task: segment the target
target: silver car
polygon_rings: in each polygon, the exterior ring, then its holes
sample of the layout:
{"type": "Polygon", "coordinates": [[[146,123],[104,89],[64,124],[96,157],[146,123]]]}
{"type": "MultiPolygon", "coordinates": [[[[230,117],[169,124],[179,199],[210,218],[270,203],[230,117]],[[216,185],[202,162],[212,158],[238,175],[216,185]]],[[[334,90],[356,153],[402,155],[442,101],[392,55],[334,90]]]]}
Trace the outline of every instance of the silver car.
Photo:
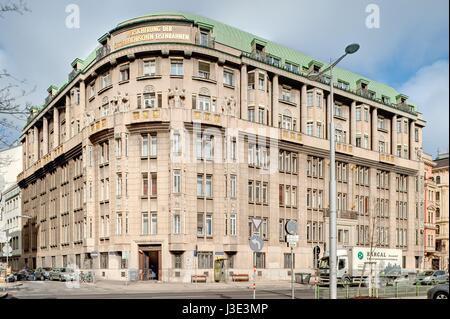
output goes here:
{"type": "Polygon", "coordinates": [[[60,267],[62,268],[55,268],[50,271],[49,276],[49,280],[68,281],[72,281],[76,280],[76,275],[74,271],[72,269],[64,267],[60,267]]]}
{"type": "Polygon", "coordinates": [[[427,285],[434,285],[448,282],[448,275],[445,271],[441,270],[438,270],[434,271],[426,271],[422,273],[420,273],[417,277],[416,284],[427,285]]]}
{"type": "Polygon", "coordinates": [[[449,283],[445,284],[438,285],[428,290],[427,294],[427,298],[430,299],[448,299],[449,291],[449,283]]]}

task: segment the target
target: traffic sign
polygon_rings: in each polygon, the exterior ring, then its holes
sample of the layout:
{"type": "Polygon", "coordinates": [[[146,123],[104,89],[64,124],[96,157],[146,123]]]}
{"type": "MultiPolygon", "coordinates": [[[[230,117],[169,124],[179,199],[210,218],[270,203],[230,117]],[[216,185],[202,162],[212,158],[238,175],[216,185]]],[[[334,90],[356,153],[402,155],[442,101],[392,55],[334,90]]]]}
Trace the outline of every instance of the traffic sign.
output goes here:
{"type": "Polygon", "coordinates": [[[249,241],[249,244],[251,249],[256,252],[260,252],[262,249],[264,245],[264,241],[257,235],[252,235],[249,241]]]}
{"type": "Polygon", "coordinates": [[[293,242],[297,243],[299,240],[299,235],[287,235],[286,237],[286,241],[291,244],[291,243],[295,243],[293,242]]]}
{"type": "Polygon", "coordinates": [[[252,222],[256,230],[258,230],[262,222],[263,221],[259,218],[252,218],[252,222]]]}
{"type": "Polygon", "coordinates": [[[2,250],[3,254],[5,257],[9,257],[12,256],[12,247],[8,244],[4,245],[4,246],[2,250]]]}
{"type": "Polygon", "coordinates": [[[288,234],[292,235],[296,235],[297,233],[297,222],[294,220],[290,220],[286,223],[286,227],[285,227],[288,234]]]}

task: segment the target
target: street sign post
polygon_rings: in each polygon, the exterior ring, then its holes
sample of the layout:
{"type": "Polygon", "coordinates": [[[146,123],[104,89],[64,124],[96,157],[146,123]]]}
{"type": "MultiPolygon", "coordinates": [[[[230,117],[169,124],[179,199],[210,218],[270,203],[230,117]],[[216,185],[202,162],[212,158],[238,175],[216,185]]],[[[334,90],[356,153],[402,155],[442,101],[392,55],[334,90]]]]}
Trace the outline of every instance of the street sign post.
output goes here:
{"type": "Polygon", "coordinates": [[[294,274],[294,255],[293,250],[296,246],[297,248],[297,243],[299,240],[298,229],[298,225],[296,221],[294,220],[289,220],[286,224],[285,228],[287,233],[286,237],[286,241],[288,244],[290,248],[291,254],[291,289],[292,299],[295,299],[295,288],[294,283],[295,279],[294,274]]]}
{"type": "MultiPolygon", "coordinates": [[[[264,246],[264,242],[262,238],[258,235],[254,234],[255,235],[252,235],[249,241],[249,245],[253,252],[260,252],[264,246]]],[[[256,265],[252,265],[254,266],[253,271],[253,299],[256,299],[256,265]]],[[[261,220],[259,218],[259,223],[257,221],[258,226],[256,227],[255,220],[258,220],[258,219],[253,219],[253,222],[256,228],[257,230],[261,224],[261,220]]]]}

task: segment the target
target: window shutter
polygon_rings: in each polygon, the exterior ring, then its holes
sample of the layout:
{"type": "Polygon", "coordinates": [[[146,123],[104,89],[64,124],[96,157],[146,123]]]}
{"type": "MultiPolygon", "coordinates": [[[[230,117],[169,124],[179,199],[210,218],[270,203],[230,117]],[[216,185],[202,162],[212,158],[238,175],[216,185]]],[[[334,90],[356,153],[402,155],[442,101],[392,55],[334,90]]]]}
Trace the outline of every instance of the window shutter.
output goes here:
{"type": "Polygon", "coordinates": [[[137,108],[140,109],[141,109],[142,99],[142,97],[139,93],[137,96],[137,108]]]}
{"type": "Polygon", "coordinates": [[[162,93],[159,92],[157,95],[157,106],[160,108],[162,108],[162,93]]]}
{"type": "Polygon", "coordinates": [[[197,109],[196,95],[192,95],[192,109],[197,109]]]}

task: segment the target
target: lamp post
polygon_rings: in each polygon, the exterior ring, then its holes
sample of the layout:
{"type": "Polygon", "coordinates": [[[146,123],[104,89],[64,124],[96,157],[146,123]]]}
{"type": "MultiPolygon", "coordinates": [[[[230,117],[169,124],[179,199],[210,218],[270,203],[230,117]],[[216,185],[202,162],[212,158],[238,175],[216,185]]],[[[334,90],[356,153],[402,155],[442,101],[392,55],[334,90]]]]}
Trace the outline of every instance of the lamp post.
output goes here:
{"type": "Polygon", "coordinates": [[[345,49],[345,53],[332,64],[322,71],[316,74],[309,74],[306,76],[313,78],[319,77],[329,70],[330,77],[330,86],[329,125],[330,147],[330,171],[329,200],[330,204],[329,225],[329,260],[330,272],[329,276],[330,294],[330,299],[337,299],[337,239],[336,234],[337,232],[336,199],[335,158],[335,139],[334,116],[334,97],[333,74],[333,68],[343,59],[348,55],[357,52],[360,46],[357,43],[348,45],[345,49]]]}

